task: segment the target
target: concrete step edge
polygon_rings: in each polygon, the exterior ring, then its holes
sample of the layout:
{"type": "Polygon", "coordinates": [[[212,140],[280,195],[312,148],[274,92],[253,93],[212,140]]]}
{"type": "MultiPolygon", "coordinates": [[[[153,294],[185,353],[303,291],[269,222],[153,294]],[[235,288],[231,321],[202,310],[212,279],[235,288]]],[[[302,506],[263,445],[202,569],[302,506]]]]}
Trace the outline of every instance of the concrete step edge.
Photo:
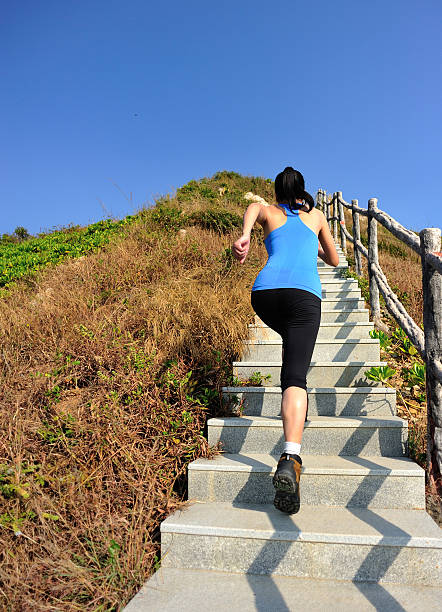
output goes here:
{"type": "MultiPolygon", "coordinates": [[[[369,311],[369,309],[364,307],[365,308],[355,308],[348,311],[345,311],[345,315],[353,312],[358,313],[365,313],[369,311]]],[[[337,315],[342,313],[333,309],[322,308],[322,312],[332,312],[337,315]]],[[[262,327],[266,328],[269,326],[262,324],[255,323],[257,324],[250,323],[252,324],[248,324],[249,326],[258,327],[262,327]]],[[[365,324],[369,323],[373,324],[373,321],[367,320],[369,321],[360,322],[365,324]]],[[[341,324],[338,321],[337,324],[341,324]]]]}
{"type": "MultiPolygon", "coordinates": [[[[388,365],[386,361],[318,361],[314,362],[311,362],[309,367],[334,367],[341,366],[339,367],[355,366],[371,368],[372,367],[378,367],[388,365]]],[[[280,367],[282,364],[282,360],[269,362],[267,361],[261,362],[263,361],[233,361],[231,366],[252,367],[280,367]]]]}
{"type": "Polygon", "coordinates": [[[321,299],[323,300],[321,301],[330,303],[331,302],[362,302],[364,301],[362,297],[356,296],[354,297],[343,297],[337,298],[327,297],[321,299]]]}
{"type": "MultiPolygon", "coordinates": [[[[425,470],[409,457],[365,456],[323,455],[312,455],[303,453],[301,458],[303,462],[301,470],[302,474],[329,475],[366,476],[372,475],[392,477],[396,476],[425,477],[425,470]]],[[[266,473],[273,472],[276,468],[279,457],[265,453],[240,453],[234,454],[224,453],[211,459],[199,458],[188,464],[188,469],[192,471],[255,472],[261,472],[266,473]]]]}
{"type": "MultiPolygon", "coordinates": [[[[353,428],[357,429],[368,428],[398,428],[400,429],[408,427],[408,420],[402,418],[398,416],[389,415],[381,416],[331,416],[311,415],[305,423],[304,429],[311,428],[325,428],[330,429],[353,428]]],[[[280,417],[263,416],[257,415],[255,416],[236,416],[214,417],[208,419],[207,423],[209,427],[220,427],[224,428],[229,427],[238,428],[271,428],[282,429],[283,423],[280,417]]]]}
{"type": "MultiPolygon", "coordinates": [[[[317,338],[315,344],[333,344],[337,345],[346,344],[356,344],[379,345],[381,341],[377,338],[347,338],[317,338]]],[[[248,340],[243,340],[244,345],[282,345],[282,339],[266,340],[248,340]]]]}
{"type": "Polygon", "coordinates": [[[359,286],[356,280],[347,278],[341,279],[343,278],[340,278],[336,279],[325,279],[320,282],[324,285],[329,284],[336,284],[340,283],[342,285],[357,287],[359,286]]]}
{"type": "Polygon", "coordinates": [[[379,583],[364,581],[338,580],[334,579],[238,573],[216,570],[161,567],[144,583],[142,588],[121,612],[145,612],[159,610],[166,612],[195,612],[206,609],[208,601],[216,601],[218,612],[241,610],[245,612],[260,610],[271,610],[275,612],[294,610],[325,611],[334,602],[334,608],[340,612],[353,612],[357,610],[382,610],[386,612],[405,610],[416,612],[420,610],[436,610],[442,600],[442,588],[392,583],[379,583]],[[410,608],[410,601],[417,604],[410,608]]]}
{"type": "MultiPolygon", "coordinates": [[[[373,321],[359,321],[351,322],[346,321],[342,322],[325,322],[321,323],[320,327],[334,327],[338,328],[344,327],[357,326],[361,327],[366,326],[374,327],[373,321]]],[[[249,329],[256,329],[254,328],[263,329],[268,329],[268,325],[259,325],[251,323],[247,325],[249,329]]],[[[365,308],[360,310],[366,310],[365,308]]]]}
{"type": "MultiPolygon", "coordinates": [[[[355,394],[392,394],[392,395],[396,394],[396,390],[388,387],[368,387],[307,387],[307,391],[308,395],[313,394],[325,394],[329,395],[338,394],[346,394],[350,393],[355,394]]],[[[242,386],[240,387],[233,387],[225,386],[221,388],[223,392],[232,393],[270,393],[281,394],[281,387],[242,386]]]]}
{"type": "Polygon", "coordinates": [[[286,541],[294,543],[298,541],[338,544],[375,545],[404,548],[433,548],[442,549],[442,531],[431,517],[425,510],[373,508],[301,505],[300,511],[293,515],[283,514],[269,504],[235,504],[220,502],[190,502],[186,509],[177,511],[161,522],[160,533],[169,533],[220,537],[286,541]]]}
{"type": "MultiPolygon", "coordinates": [[[[370,310],[367,308],[353,308],[353,309],[346,311],[345,310],[345,314],[352,313],[364,313],[370,310]]],[[[343,314],[335,309],[331,309],[323,308],[320,310],[323,312],[332,312],[336,314],[343,314]]],[[[373,325],[373,322],[369,320],[363,323],[372,323],[373,325]]]]}

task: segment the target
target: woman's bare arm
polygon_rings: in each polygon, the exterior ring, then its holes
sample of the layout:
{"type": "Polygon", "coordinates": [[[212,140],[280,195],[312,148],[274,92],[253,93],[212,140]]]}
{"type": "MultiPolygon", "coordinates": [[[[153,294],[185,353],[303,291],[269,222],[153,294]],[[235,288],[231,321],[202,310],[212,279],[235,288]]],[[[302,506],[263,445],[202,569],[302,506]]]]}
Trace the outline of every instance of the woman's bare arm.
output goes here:
{"type": "Polygon", "coordinates": [[[339,263],[339,256],[336,249],[333,237],[332,237],[325,215],[318,208],[317,210],[321,219],[321,224],[318,238],[321,245],[318,248],[318,255],[326,264],[336,267],[339,263]]]}
{"type": "Polygon", "coordinates": [[[241,236],[232,246],[232,251],[236,259],[242,264],[245,260],[249,250],[251,231],[256,221],[257,221],[262,225],[264,225],[266,218],[265,206],[259,203],[254,202],[249,205],[244,213],[243,222],[243,231],[241,236]]]}

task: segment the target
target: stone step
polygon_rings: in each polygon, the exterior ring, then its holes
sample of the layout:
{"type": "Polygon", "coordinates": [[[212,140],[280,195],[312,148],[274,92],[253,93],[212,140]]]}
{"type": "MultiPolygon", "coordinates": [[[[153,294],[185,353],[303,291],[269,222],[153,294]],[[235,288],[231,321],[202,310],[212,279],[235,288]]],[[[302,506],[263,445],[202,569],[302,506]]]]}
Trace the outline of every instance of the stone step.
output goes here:
{"type": "Polygon", "coordinates": [[[345,279],[321,278],[321,284],[323,291],[352,290],[358,290],[359,288],[357,281],[354,279],[345,279]]]}
{"type": "Polygon", "coordinates": [[[442,588],[389,583],[380,585],[375,582],[316,579],[309,578],[241,573],[232,573],[205,569],[165,568],[161,567],[146,581],[138,594],[128,604],[122,612],[196,612],[207,609],[207,601],[216,602],[216,612],[287,612],[297,610],[306,610],[310,612],[323,612],[329,609],[332,601],[334,610],[338,612],[370,611],[379,610],[383,612],[411,612],[434,611],[439,608],[442,597],[442,588]]]}
{"type": "Polygon", "coordinates": [[[346,322],[369,321],[369,309],[364,306],[355,308],[350,310],[346,310],[340,311],[332,308],[328,308],[327,304],[323,304],[321,311],[321,325],[325,322],[346,322]]]}
{"type": "MultiPolygon", "coordinates": [[[[390,388],[389,387],[353,387],[307,388],[308,398],[308,416],[396,416],[396,390],[390,388]]],[[[263,416],[276,417],[280,416],[282,395],[280,387],[258,387],[222,387],[222,398],[227,410],[231,411],[241,406],[243,416],[263,416]]]]}
{"type": "MultiPolygon", "coordinates": [[[[301,458],[303,463],[301,471],[300,492],[302,503],[315,505],[319,502],[326,506],[344,506],[425,509],[425,471],[415,462],[407,457],[311,455],[304,453],[302,448],[301,458]]],[[[222,454],[212,459],[199,458],[188,465],[188,498],[201,501],[264,504],[272,504],[275,492],[272,481],[279,457],[267,454],[258,454],[222,454]]]]}
{"type": "Polygon", "coordinates": [[[332,290],[324,289],[324,286],[322,289],[322,299],[333,299],[350,298],[354,298],[361,299],[361,289],[357,288],[350,290],[345,289],[341,290],[342,289],[332,290]]]}
{"type": "Polygon", "coordinates": [[[328,299],[332,299],[353,298],[362,299],[361,294],[361,290],[357,285],[352,288],[341,288],[336,284],[334,284],[334,288],[330,287],[328,288],[326,284],[322,284],[322,290],[321,294],[322,300],[328,299]]]}
{"type": "MultiPolygon", "coordinates": [[[[340,258],[344,258],[345,259],[346,257],[344,253],[341,248],[337,249],[336,250],[340,258]]],[[[317,259],[322,261],[320,257],[318,255],[317,259]]]]}
{"type": "MultiPolygon", "coordinates": [[[[308,413],[308,419],[305,423],[302,438],[302,448],[304,453],[314,455],[353,455],[364,456],[371,455],[391,457],[408,456],[408,421],[396,416],[386,416],[382,417],[370,416],[337,417],[331,416],[312,416],[308,413]]],[[[268,453],[279,457],[284,447],[283,420],[277,417],[244,416],[242,417],[220,417],[208,419],[208,442],[211,447],[222,441],[222,450],[227,453],[268,453]]]]}
{"type": "MultiPolygon", "coordinates": [[[[337,339],[356,338],[365,339],[370,338],[369,332],[374,329],[373,322],[369,321],[365,322],[337,322],[323,323],[321,317],[321,323],[318,332],[317,339],[332,338],[337,339]]],[[[274,340],[281,339],[281,336],[275,331],[267,326],[260,326],[248,324],[249,336],[250,341],[265,340],[274,340]]]]}
{"type": "Polygon", "coordinates": [[[321,309],[322,308],[329,310],[348,310],[361,309],[365,307],[365,303],[363,298],[351,297],[344,297],[336,298],[330,297],[326,297],[322,299],[321,309]]]}
{"type": "Polygon", "coordinates": [[[317,264],[318,268],[326,268],[335,269],[339,267],[343,267],[348,268],[349,265],[347,259],[341,256],[342,257],[339,257],[338,265],[337,266],[333,266],[324,262],[319,258],[317,260],[317,264]]]}
{"type": "MultiPolygon", "coordinates": [[[[346,276],[346,272],[348,269],[348,265],[342,264],[338,266],[332,266],[324,265],[326,266],[317,267],[318,272],[320,276],[328,277],[333,276],[338,276],[341,278],[349,278],[346,276]]],[[[352,278],[354,277],[349,277],[352,278]]]]}
{"type": "MultiPolygon", "coordinates": [[[[379,367],[388,365],[386,361],[348,361],[344,362],[332,361],[312,361],[308,368],[306,377],[307,387],[351,387],[381,386],[379,382],[368,380],[363,373],[373,367],[379,367]]],[[[263,377],[269,375],[268,379],[263,378],[262,385],[266,387],[273,386],[280,386],[280,376],[282,363],[281,359],[273,362],[252,361],[248,362],[242,361],[236,361],[232,362],[233,376],[237,377],[240,381],[247,381],[258,372],[263,377]]]]}
{"type": "MultiPolygon", "coordinates": [[[[263,505],[197,502],[182,510],[178,510],[161,523],[162,567],[176,567],[256,574],[279,575],[342,580],[387,582],[442,587],[442,531],[425,510],[343,507],[302,504],[298,513],[291,515],[284,514],[270,505],[263,505]]],[[[330,603],[335,607],[333,598],[330,603]]]]}
{"type": "Polygon", "coordinates": [[[348,269],[348,261],[343,257],[339,257],[339,261],[337,266],[333,266],[326,263],[322,260],[319,258],[317,258],[317,263],[318,267],[332,269],[344,268],[348,269]]]}
{"type": "MultiPolygon", "coordinates": [[[[312,361],[362,361],[364,360],[375,361],[380,359],[380,341],[376,338],[346,338],[342,339],[318,338],[315,343],[312,355],[312,361]]],[[[256,340],[258,341],[246,340],[243,341],[243,352],[241,356],[241,361],[249,362],[250,361],[272,362],[282,357],[282,337],[278,339],[272,340],[256,340]]]]}
{"type": "Polygon", "coordinates": [[[342,282],[352,278],[353,277],[347,277],[343,275],[341,271],[330,270],[318,269],[318,272],[321,283],[328,280],[331,281],[337,281],[342,282]]]}
{"type": "Polygon", "coordinates": [[[352,279],[354,278],[345,276],[342,272],[336,272],[332,270],[326,270],[318,269],[319,278],[322,284],[324,282],[337,282],[341,283],[349,280],[353,280],[357,283],[356,279],[352,279]]]}
{"type": "MultiPolygon", "coordinates": [[[[369,309],[364,307],[351,310],[338,311],[338,310],[326,308],[326,305],[322,304],[321,313],[321,321],[320,326],[324,323],[353,322],[368,322],[372,324],[369,320],[369,309]]],[[[254,314],[254,319],[255,323],[249,325],[257,325],[261,327],[268,327],[254,314]]]]}

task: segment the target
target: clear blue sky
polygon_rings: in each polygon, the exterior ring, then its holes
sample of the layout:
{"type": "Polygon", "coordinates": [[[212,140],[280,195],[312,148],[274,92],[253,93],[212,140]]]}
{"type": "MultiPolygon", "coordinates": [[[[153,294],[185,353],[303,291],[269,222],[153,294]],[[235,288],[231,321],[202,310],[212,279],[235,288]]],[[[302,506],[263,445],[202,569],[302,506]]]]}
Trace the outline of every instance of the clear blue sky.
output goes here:
{"type": "Polygon", "coordinates": [[[272,178],[288,164],[303,172],[307,190],[314,194],[320,186],[330,192],[342,189],[346,201],[356,197],[364,208],[369,197],[378,197],[378,206],[411,229],[442,225],[442,124],[441,33],[442,5],[440,0],[371,0],[367,3],[353,0],[276,0],[176,1],[116,0],[25,0],[3,4],[0,16],[0,56],[2,92],[0,98],[0,233],[11,232],[20,224],[32,233],[70,223],[89,224],[110,214],[121,217],[188,182],[224,169],[272,178]]]}

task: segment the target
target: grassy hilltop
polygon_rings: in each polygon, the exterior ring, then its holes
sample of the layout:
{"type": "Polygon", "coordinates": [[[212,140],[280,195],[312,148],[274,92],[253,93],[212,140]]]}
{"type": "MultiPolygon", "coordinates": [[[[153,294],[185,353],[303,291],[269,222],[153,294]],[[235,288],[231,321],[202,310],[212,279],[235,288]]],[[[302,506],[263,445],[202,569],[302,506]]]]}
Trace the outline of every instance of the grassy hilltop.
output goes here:
{"type": "MultiPolygon", "coordinates": [[[[107,221],[84,228],[77,227],[19,241],[4,240],[0,245],[1,444],[0,459],[0,595],[3,609],[120,610],[157,566],[159,557],[159,525],[168,514],[184,503],[186,492],[186,465],[197,457],[213,455],[204,435],[207,416],[222,414],[220,386],[238,383],[231,376],[231,361],[239,359],[253,314],[250,304],[250,290],[257,273],[267,260],[260,227],[255,226],[248,258],[242,266],[232,257],[231,244],[240,236],[243,214],[248,203],[243,196],[250,191],[273,203],[273,181],[225,171],[182,186],[175,195],[159,198],[151,209],[144,209],[117,222],[107,221]]],[[[418,359],[400,333],[381,340],[385,359],[404,370],[389,379],[404,395],[398,396],[399,414],[409,419],[416,461],[424,463],[425,400],[418,369],[414,379],[407,372],[418,359]]],[[[421,324],[420,262],[407,247],[379,228],[381,266],[412,316],[421,324]]],[[[357,279],[366,296],[367,280],[357,279]]],[[[396,328],[385,312],[392,331],[396,328]]]]}

